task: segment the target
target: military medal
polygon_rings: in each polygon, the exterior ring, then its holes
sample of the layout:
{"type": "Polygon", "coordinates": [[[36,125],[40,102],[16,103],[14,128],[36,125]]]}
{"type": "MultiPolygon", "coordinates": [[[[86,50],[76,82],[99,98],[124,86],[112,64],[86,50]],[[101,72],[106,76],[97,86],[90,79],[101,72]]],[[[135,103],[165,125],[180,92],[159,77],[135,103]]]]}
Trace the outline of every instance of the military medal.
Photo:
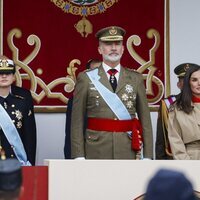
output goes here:
{"type": "Polygon", "coordinates": [[[18,127],[16,128],[21,128],[22,126],[22,122],[20,121],[18,121],[16,125],[18,127]]]}
{"type": "Polygon", "coordinates": [[[127,101],[129,98],[127,94],[125,93],[123,94],[122,95],[122,99],[123,101],[127,101]]]}
{"type": "Polygon", "coordinates": [[[126,84],[125,88],[125,92],[127,93],[122,94],[122,101],[124,101],[127,108],[129,109],[133,107],[133,102],[136,98],[136,94],[134,92],[133,86],[129,85],[131,84],[126,84]]]}
{"type": "Polygon", "coordinates": [[[136,98],[136,94],[134,92],[133,95],[128,98],[135,100],[136,98]]]}
{"type": "Polygon", "coordinates": [[[133,102],[131,101],[127,101],[126,106],[128,107],[126,108],[130,108],[129,109],[133,107],[133,102]]]}
{"type": "Polygon", "coordinates": [[[15,114],[17,119],[20,120],[22,119],[22,114],[19,110],[15,110],[15,114]]]}
{"type": "Polygon", "coordinates": [[[133,91],[133,87],[131,85],[127,84],[126,83],[125,89],[127,93],[132,93],[133,91]]]}

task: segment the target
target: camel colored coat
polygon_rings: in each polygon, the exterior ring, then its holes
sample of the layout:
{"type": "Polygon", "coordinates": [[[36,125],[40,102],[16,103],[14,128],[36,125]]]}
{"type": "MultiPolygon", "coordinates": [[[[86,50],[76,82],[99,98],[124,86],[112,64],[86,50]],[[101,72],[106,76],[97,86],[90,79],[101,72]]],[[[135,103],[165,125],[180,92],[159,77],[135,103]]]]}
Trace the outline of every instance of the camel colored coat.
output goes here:
{"type": "Polygon", "coordinates": [[[177,108],[176,104],[175,106],[174,104],[169,114],[168,135],[172,152],[173,154],[174,159],[185,160],[200,160],[200,104],[193,104],[194,108],[192,112],[189,114],[186,113],[181,110],[177,109],[177,108]]]}

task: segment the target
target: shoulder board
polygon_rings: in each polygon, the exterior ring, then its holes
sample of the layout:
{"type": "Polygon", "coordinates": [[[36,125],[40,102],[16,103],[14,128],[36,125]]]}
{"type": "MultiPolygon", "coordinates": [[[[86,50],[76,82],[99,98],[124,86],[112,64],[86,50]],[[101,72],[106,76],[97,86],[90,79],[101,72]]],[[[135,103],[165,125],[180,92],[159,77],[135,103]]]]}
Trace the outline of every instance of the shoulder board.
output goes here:
{"type": "Polygon", "coordinates": [[[126,69],[129,71],[134,72],[140,74],[142,74],[136,70],[137,69],[125,68],[126,69]]]}
{"type": "Polygon", "coordinates": [[[23,97],[18,95],[14,95],[15,97],[21,99],[26,99],[23,97]]]}
{"type": "Polygon", "coordinates": [[[87,72],[94,70],[96,68],[92,69],[86,69],[83,71],[84,73],[87,72]]]}
{"type": "Polygon", "coordinates": [[[170,96],[164,99],[164,100],[165,103],[168,109],[170,106],[171,105],[176,101],[176,97],[173,95],[170,96]]]}
{"type": "Polygon", "coordinates": [[[88,69],[86,69],[81,72],[86,72],[90,70],[88,69]]]}

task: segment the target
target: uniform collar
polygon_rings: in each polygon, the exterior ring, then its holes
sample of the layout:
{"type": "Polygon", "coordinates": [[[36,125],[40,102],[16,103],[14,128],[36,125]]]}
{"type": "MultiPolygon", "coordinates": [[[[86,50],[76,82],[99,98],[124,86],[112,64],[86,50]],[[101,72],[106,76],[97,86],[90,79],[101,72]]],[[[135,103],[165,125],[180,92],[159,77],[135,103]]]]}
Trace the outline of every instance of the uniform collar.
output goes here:
{"type": "MultiPolygon", "coordinates": [[[[102,65],[106,73],[109,69],[113,69],[112,68],[103,62],[102,65]]],[[[120,72],[121,66],[119,63],[115,68],[118,72],[120,72]]]]}
{"type": "Polygon", "coordinates": [[[10,105],[12,104],[12,100],[14,96],[13,94],[9,93],[10,94],[6,97],[4,97],[0,96],[0,103],[1,105],[4,101],[5,102],[10,105]]]}

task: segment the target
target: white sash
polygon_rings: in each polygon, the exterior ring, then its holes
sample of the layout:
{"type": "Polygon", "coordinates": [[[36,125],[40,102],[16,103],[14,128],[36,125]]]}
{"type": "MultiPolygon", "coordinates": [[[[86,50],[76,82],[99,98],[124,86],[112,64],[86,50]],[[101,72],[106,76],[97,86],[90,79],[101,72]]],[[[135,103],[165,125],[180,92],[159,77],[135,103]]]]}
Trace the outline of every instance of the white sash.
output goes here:
{"type": "Polygon", "coordinates": [[[18,132],[10,117],[0,103],[0,125],[9,143],[14,147],[13,150],[16,156],[20,163],[24,166],[31,166],[31,163],[27,160],[27,156],[22,142],[18,132]]]}
{"type": "Polygon", "coordinates": [[[132,119],[131,116],[128,111],[124,104],[123,104],[121,100],[117,95],[117,94],[112,92],[108,89],[101,83],[99,81],[100,77],[98,74],[98,69],[94,69],[94,70],[87,72],[86,72],[88,76],[94,85],[95,87],[98,91],[107,104],[115,114],[118,118],[120,120],[127,120],[132,119]]]}
{"type": "MultiPolygon", "coordinates": [[[[86,72],[88,76],[100,94],[107,104],[115,114],[118,118],[120,120],[128,120],[132,119],[131,116],[128,111],[124,104],[123,104],[121,100],[117,95],[117,94],[112,92],[108,89],[101,83],[99,81],[100,77],[98,74],[98,69],[94,69],[94,70],[87,72],[86,72]]],[[[140,154],[140,159],[144,159],[143,156],[143,149],[142,147],[140,154]]],[[[132,134],[131,130],[126,133],[131,136],[132,134]]]]}

